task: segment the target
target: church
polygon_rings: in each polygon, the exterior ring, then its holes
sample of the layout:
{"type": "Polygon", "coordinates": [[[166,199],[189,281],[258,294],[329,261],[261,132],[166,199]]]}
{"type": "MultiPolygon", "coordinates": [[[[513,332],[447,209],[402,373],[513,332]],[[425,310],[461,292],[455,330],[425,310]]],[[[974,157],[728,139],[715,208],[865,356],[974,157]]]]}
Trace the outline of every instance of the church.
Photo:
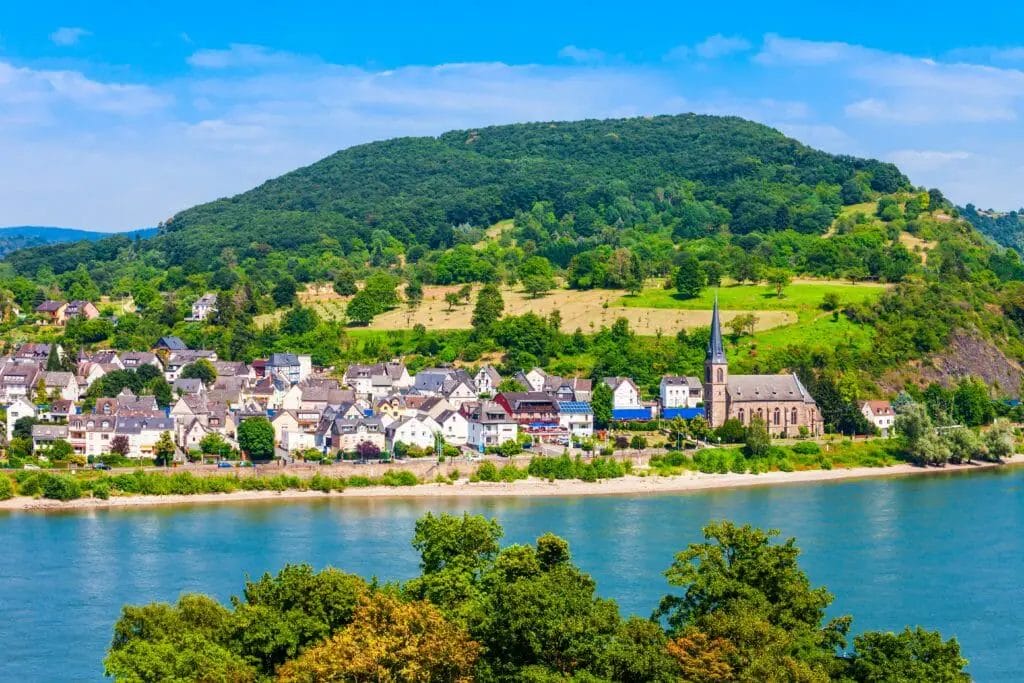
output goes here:
{"type": "Polygon", "coordinates": [[[718,303],[716,296],[712,315],[711,332],[705,362],[704,389],[704,405],[706,417],[711,426],[717,428],[729,419],[736,419],[747,426],[754,417],[765,421],[770,435],[782,437],[796,437],[804,427],[811,436],[821,435],[823,421],[815,401],[795,373],[783,375],[730,375],[721,330],[718,303]]]}

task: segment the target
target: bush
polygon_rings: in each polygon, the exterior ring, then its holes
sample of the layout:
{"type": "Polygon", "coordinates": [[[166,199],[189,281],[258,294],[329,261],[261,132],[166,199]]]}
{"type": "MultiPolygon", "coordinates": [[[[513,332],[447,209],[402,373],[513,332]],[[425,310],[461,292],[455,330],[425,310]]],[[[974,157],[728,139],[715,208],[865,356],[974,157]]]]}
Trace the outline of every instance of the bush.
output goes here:
{"type": "Polygon", "coordinates": [[[727,420],[715,431],[715,435],[724,443],[742,443],[746,441],[747,435],[747,428],[738,420],[733,418],[727,420]]]}
{"type": "Polygon", "coordinates": [[[381,476],[380,481],[382,485],[395,487],[398,486],[416,486],[419,482],[418,477],[413,473],[407,470],[389,470],[381,476]]]}
{"type": "Polygon", "coordinates": [[[496,466],[491,462],[483,462],[477,469],[473,478],[477,481],[492,482],[498,481],[498,471],[496,466]]]}
{"type": "Polygon", "coordinates": [[[15,495],[15,487],[13,481],[6,474],[0,474],[0,500],[7,500],[11,498],[15,495]]]}
{"type": "Polygon", "coordinates": [[[78,480],[69,476],[59,475],[45,475],[45,479],[42,483],[42,493],[44,498],[53,499],[63,501],[69,501],[81,497],[81,486],[78,480]]]}
{"type": "Polygon", "coordinates": [[[373,486],[374,482],[368,477],[359,475],[354,475],[347,480],[347,486],[355,488],[363,488],[373,486]]]}
{"type": "Polygon", "coordinates": [[[792,446],[791,450],[795,453],[801,455],[816,455],[821,453],[820,446],[815,442],[801,442],[792,446]]]}
{"type": "Polygon", "coordinates": [[[92,486],[92,493],[93,497],[104,500],[109,499],[111,487],[109,481],[102,479],[94,482],[92,486]]]}

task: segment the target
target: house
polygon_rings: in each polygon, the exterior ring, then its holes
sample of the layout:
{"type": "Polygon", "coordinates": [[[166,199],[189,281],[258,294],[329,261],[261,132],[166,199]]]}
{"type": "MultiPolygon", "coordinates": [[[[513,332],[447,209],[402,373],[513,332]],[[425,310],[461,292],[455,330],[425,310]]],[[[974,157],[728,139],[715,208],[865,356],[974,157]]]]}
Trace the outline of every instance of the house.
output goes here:
{"type": "Polygon", "coordinates": [[[587,438],[593,435],[594,414],[591,405],[585,402],[569,401],[558,401],[559,425],[573,437],[587,438]]]}
{"type": "Polygon", "coordinates": [[[151,365],[156,368],[163,370],[158,358],[155,353],[149,352],[123,352],[116,357],[124,369],[136,370],[146,365],[151,365]]]}
{"type": "Polygon", "coordinates": [[[698,378],[681,376],[664,376],[661,380],[659,390],[661,417],[669,419],[681,415],[680,409],[686,409],[695,408],[703,402],[703,386],[698,378]]]}
{"type": "Polygon", "coordinates": [[[496,447],[506,442],[516,440],[518,433],[518,424],[501,404],[494,401],[487,400],[464,405],[463,410],[468,422],[468,433],[467,444],[481,451],[489,447],[496,447]]]}
{"type": "Polygon", "coordinates": [[[35,308],[35,312],[40,318],[42,322],[55,325],[64,325],[66,318],[67,303],[53,300],[45,300],[35,308]]]}
{"type": "Polygon", "coordinates": [[[164,432],[173,433],[175,429],[174,420],[168,417],[150,417],[118,416],[115,422],[114,433],[115,438],[121,436],[126,437],[128,441],[128,450],[127,457],[134,458],[152,458],[155,454],[155,446],[164,432]]]}
{"type": "MultiPolygon", "coordinates": [[[[317,411],[284,410],[274,415],[271,421],[275,434],[275,442],[284,447],[290,433],[314,433],[321,420],[321,413],[317,411]]],[[[293,444],[296,439],[292,438],[293,444]]]]}
{"type": "Polygon", "coordinates": [[[559,420],[557,403],[553,397],[541,391],[532,391],[528,392],[509,392],[499,393],[494,400],[503,407],[510,417],[521,425],[558,424],[559,420]]]}
{"type": "Polygon", "coordinates": [[[23,363],[15,362],[6,364],[0,372],[0,403],[9,404],[21,397],[31,398],[39,378],[40,372],[39,365],[31,362],[23,363]]]}
{"type": "Polygon", "coordinates": [[[61,399],[71,401],[77,401],[79,398],[79,385],[74,374],[64,371],[47,371],[42,373],[42,378],[47,395],[53,397],[57,400],[61,399]]]}
{"type": "Polygon", "coordinates": [[[485,394],[492,396],[497,392],[502,379],[501,375],[491,365],[484,365],[478,371],[473,379],[479,394],[485,394]]]}
{"type": "Polygon", "coordinates": [[[861,403],[861,412],[870,424],[874,425],[883,436],[887,436],[892,432],[895,422],[896,414],[889,401],[881,400],[868,400],[861,403]]]}
{"type": "Polygon", "coordinates": [[[472,377],[463,369],[447,368],[433,368],[420,371],[415,377],[413,388],[419,394],[430,396],[440,396],[445,398],[457,408],[466,402],[476,400],[478,396],[478,392],[472,377]]]}
{"type": "Polygon", "coordinates": [[[215,293],[208,292],[199,297],[191,306],[192,315],[185,320],[192,321],[205,321],[209,315],[217,311],[217,297],[215,293]]]}
{"type": "Polygon", "coordinates": [[[645,406],[640,399],[640,391],[632,379],[627,377],[607,377],[602,380],[612,390],[612,417],[616,420],[651,420],[652,412],[649,406],[645,406]]]}
{"type": "Polygon", "coordinates": [[[372,365],[356,364],[351,365],[346,369],[342,381],[359,395],[373,401],[401,390],[413,386],[413,379],[403,362],[391,361],[372,365]]]}
{"type": "Polygon", "coordinates": [[[307,355],[299,355],[291,353],[273,353],[268,360],[266,367],[267,374],[280,376],[290,384],[297,384],[311,374],[312,370],[311,356],[307,355]]]}
{"type": "Polygon", "coordinates": [[[355,419],[336,418],[321,426],[318,430],[318,444],[328,452],[337,453],[354,453],[361,443],[370,443],[382,452],[385,450],[385,440],[384,427],[380,419],[375,417],[363,417],[355,419]]]}
{"type": "Polygon", "coordinates": [[[109,454],[112,440],[115,434],[116,416],[101,414],[87,414],[83,415],[76,415],[69,419],[69,439],[76,451],[87,456],[96,456],[109,454]]]}
{"type": "Polygon", "coordinates": [[[218,378],[236,377],[247,379],[254,379],[255,375],[252,371],[249,366],[242,361],[227,361],[220,360],[212,362],[218,378]]]}
{"type": "Polygon", "coordinates": [[[56,440],[69,441],[69,429],[67,425],[51,424],[36,424],[32,426],[32,438],[34,449],[46,448],[52,445],[56,440]]]}
{"type": "Polygon", "coordinates": [[[172,351],[167,354],[164,370],[165,379],[171,384],[180,376],[182,369],[186,366],[199,360],[204,359],[214,363],[217,359],[216,351],[210,350],[186,350],[172,351]]]}
{"type": "Polygon", "coordinates": [[[204,393],[205,387],[201,379],[195,378],[186,378],[180,377],[172,383],[172,390],[176,395],[197,394],[204,393]]]}
{"type": "MultiPolygon", "coordinates": [[[[48,359],[51,349],[51,344],[43,343],[26,343],[19,346],[13,357],[17,361],[31,361],[41,363],[45,363],[48,359]]],[[[64,355],[63,349],[58,344],[57,349],[57,354],[60,359],[63,359],[64,355]]]]}
{"type": "Polygon", "coordinates": [[[172,352],[177,351],[184,351],[188,350],[188,346],[178,336],[164,336],[159,339],[153,348],[154,352],[161,350],[172,352]]]}
{"type": "Polygon", "coordinates": [[[414,446],[425,449],[435,446],[435,435],[442,431],[440,425],[432,418],[425,414],[420,414],[415,416],[403,417],[389,424],[385,430],[385,444],[388,451],[393,453],[396,444],[402,443],[408,446],[414,446]]]}
{"type": "Polygon", "coordinates": [[[17,420],[24,417],[37,417],[38,411],[36,405],[24,396],[20,396],[8,405],[6,413],[6,426],[7,442],[9,443],[13,437],[14,429],[17,420]]]}
{"type": "Polygon", "coordinates": [[[66,321],[72,318],[79,317],[89,320],[98,318],[100,314],[99,310],[92,302],[85,300],[77,300],[67,303],[64,313],[64,320],[66,321]]]}
{"type": "Polygon", "coordinates": [[[465,445],[468,441],[469,423],[465,414],[457,410],[453,410],[449,409],[442,412],[434,419],[440,427],[443,438],[446,444],[457,446],[465,445]]]}

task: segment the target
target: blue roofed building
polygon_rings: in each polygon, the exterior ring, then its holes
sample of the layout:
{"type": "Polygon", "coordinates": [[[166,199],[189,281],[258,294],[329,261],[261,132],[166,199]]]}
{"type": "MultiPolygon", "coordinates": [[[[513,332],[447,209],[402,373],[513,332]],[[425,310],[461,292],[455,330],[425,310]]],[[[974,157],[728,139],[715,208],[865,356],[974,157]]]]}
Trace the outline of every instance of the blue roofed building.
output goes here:
{"type": "Polygon", "coordinates": [[[593,435],[593,411],[590,403],[578,401],[558,401],[559,424],[562,428],[566,429],[570,436],[584,438],[593,435]]]}

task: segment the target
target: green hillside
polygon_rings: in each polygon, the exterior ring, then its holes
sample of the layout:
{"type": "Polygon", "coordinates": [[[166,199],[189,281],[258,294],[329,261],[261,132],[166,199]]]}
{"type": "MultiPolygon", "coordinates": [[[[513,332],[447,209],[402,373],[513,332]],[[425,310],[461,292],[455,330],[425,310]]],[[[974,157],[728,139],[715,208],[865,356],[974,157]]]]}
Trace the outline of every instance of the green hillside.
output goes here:
{"type": "Polygon", "coordinates": [[[350,148],[237,196],[182,211],[146,241],[121,238],[20,250],[0,265],[0,299],[30,311],[42,297],[130,297],[138,312],[61,330],[11,320],[4,324],[7,340],[61,336],[68,345],[144,348],[168,331],[230,359],[250,359],[275,351],[310,352],[318,364],[335,364],[403,356],[414,369],[439,362],[496,363],[508,371],[538,363],[560,373],[633,376],[650,393],[663,373],[700,374],[711,293],[718,288],[724,307],[748,322],[729,331],[729,353],[738,370],[760,372],[798,371],[834,421],[858,396],[883,395],[905,386],[979,375],[1001,395],[1019,394],[1024,354],[1024,266],[1016,252],[996,246],[967,223],[937,189],[914,188],[894,165],[818,152],[767,127],[735,118],[684,115],[637,119],[513,125],[375,143],[350,148]],[[192,300],[205,291],[217,292],[220,311],[206,323],[183,322],[192,300]],[[476,307],[485,290],[505,296],[476,307]]]}

